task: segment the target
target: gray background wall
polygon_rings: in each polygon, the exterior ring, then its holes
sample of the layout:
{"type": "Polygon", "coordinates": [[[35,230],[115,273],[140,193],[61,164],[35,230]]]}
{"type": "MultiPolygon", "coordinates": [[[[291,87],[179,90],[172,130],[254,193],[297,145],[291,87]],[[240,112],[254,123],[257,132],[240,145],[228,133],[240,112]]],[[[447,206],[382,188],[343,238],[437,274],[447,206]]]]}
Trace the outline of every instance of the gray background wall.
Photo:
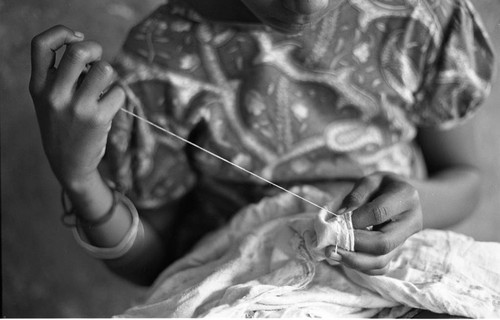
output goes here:
{"type": "MultiPolygon", "coordinates": [[[[60,189],[44,157],[35,116],[27,89],[29,74],[29,42],[34,35],[55,24],[62,23],[85,33],[87,38],[99,41],[105,48],[105,58],[110,59],[115,55],[128,29],[162,0],[85,0],[0,0],[0,95],[1,117],[1,193],[2,291],[3,317],[107,317],[122,310],[143,294],[144,290],[127,283],[109,273],[101,264],[85,255],[75,244],[69,231],[59,223],[60,208],[59,199],[60,189]]],[[[478,210],[470,218],[454,229],[483,241],[500,241],[500,84],[498,80],[494,85],[492,94],[481,111],[474,119],[478,128],[475,138],[481,150],[477,164],[484,172],[483,200],[478,210]]],[[[473,0],[484,19],[498,53],[500,55],[500,0],[473,0]]],[[[500,63],[496,63],[497,72],[500,76],[500,63]]]]}

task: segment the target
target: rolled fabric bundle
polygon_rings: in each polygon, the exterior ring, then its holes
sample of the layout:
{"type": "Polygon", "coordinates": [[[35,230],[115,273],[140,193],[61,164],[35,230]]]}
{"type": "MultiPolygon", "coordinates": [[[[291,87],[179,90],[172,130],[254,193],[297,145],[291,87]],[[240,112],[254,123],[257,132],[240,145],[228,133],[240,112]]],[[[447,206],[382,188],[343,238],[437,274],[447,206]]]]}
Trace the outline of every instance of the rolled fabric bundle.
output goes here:
{"type": "Polygon", "coordinates": [[[293,230],[299,234],[304,241],[305,248],[314,261],[324,261],[326,258],[331,265],[337,265],[338,262],[328,259],[325,254],[326,247],[336,246],[345,250],[354,251],[354,232],[352,222],[352,211],[337,215],[331,213],[326,210],[319,210],[321,211],[313,216],[315,217],[307,221],[301,220],[291,221],[290,225],[293,230]]]}
{"type": "Polygon", "coordinates": [[[317,238],[316,242],[317,242],[315,249],[324,251],[325,248],[332,245],[336,245],[340,248],[350,251],[354,251],[354,234],[352,222],[352,210],[341,215],[335,215],[325,210],[321,210],[314,220],[314,228],[317,238]]]}

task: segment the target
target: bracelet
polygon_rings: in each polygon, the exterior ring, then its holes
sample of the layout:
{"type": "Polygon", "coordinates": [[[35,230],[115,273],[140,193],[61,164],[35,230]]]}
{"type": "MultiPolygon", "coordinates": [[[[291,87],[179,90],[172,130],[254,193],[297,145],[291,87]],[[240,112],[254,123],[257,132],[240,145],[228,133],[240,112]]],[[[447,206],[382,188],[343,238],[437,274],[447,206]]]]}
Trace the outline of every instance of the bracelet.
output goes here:
{"type": "Polygon", "coordinates": [[[126,205],[132,217],[132,222],[131,226],[120,242],[116,246],[107,248],[99,247],[94,246],[83,240],[84,237],[77,226],[73,228],[73,234],[77,244],[83,248],[87,253],[95,258],[107,260],[120,258],[126,254],[133,246],[140,232],[142,237],[144,234],[144,228],[140,220],[137,210],[131,201],[127,197],[123,196],[119,193],[121,202],[126,205]]]}
{"type": "Polygon", "coordinates": [[[81,218],[76,216],[76,210],[74,207],[68,208],[65,195],[65,191],[66,190],[62,189],[61,196],[61,201],[63,209],[63,213],[61,217],[61,221],[65,226],[70,227],[76,227],[81,224],[85,227],[91,228],[99,226],[109,221],[112,217],[118,203],[118,199],[121,195],[121,193],[112,187],[113,200],[110,208],[103,216],[96,220],[89,220],[81,218]]]}

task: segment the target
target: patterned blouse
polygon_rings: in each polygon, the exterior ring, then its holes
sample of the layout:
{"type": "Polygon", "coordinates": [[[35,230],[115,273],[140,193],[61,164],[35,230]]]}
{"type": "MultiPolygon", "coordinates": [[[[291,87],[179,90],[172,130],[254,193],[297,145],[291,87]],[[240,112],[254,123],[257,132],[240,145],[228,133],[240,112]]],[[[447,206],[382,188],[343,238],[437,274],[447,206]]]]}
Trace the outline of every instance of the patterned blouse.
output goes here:
{"type": "MultiPolygon", "coordinates": [[[[414,140],[418,126],[451,127],[472,115],[488,93],[493,70],[493,54],[488,37],[477,14],[468,0],[346,0],[316,25],[298,35],[286,35],[260,24],[241,24],[207,20],[182,1],[169,1],[133,29],[114,65],[128,96],[127,109],[255,173],[285,186],[357,178],[376,171],[390,171],[406,177],[425,177],[425,165],[414,140]]],[[[196,214],[192,220],[208,229],[220,225],[237,209],[271,192],[261,181],[120,111],[110,133],[107,151],[107,161],[114,181],[123,188],[139,208],[155,208],[193,193],[198,195],[188,205],[196,214]]]]}

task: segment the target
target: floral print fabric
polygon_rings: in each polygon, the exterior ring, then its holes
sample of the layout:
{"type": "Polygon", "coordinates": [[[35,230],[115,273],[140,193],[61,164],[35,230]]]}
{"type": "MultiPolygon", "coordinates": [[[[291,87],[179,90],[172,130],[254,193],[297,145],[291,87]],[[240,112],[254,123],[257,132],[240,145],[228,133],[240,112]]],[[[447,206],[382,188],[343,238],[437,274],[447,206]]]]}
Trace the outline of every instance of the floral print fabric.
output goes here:
{"type": "MultiPolygon", "coordinates": [[[[422,158],[413,141],[418,126],[452,127],[471,115],[489,91],[493,67],[493,56],[488,38],[473,8],[467,0],[346,0],[314,27],[298,35],[285,35],[261,25],[208,21],[181,1],[170,1],[133,29],[114,64],[128,96],[126,108],[265,178],[287,185],[344,179],[355,179],[375,171],[390,171],[408,177],[422,177],[426,174],[422,158]]],[[[112,124],[106,156],[113,178],[140,208],[154,208],[185,195],[196,185],[205,185],[215,196],[228,199],[238,207],[259,199],[263,194],[257,190],[249,201],[250,188],[261,188],[261,182],[205,153],[187,148],[183,142],[171,137],[120,111],[112,124]]]]}

